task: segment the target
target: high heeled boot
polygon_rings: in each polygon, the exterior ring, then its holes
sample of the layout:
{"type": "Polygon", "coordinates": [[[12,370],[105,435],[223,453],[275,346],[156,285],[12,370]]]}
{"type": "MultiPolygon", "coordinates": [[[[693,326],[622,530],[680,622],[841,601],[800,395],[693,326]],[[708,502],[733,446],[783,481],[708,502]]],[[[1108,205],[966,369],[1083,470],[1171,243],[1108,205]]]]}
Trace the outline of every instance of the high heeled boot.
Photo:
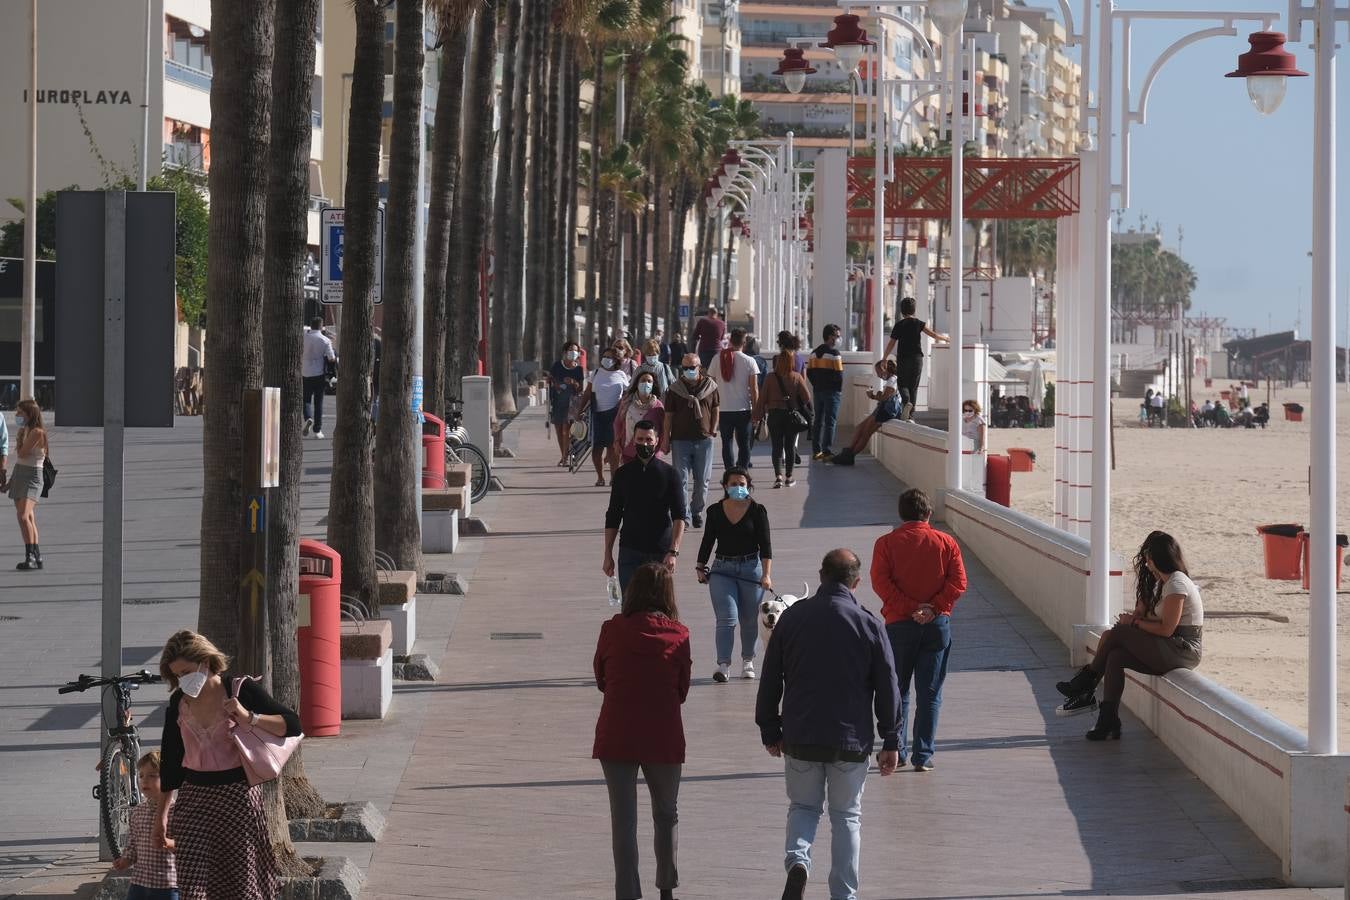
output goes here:
{"type": "Polygon", "coordinates": [[[1095,727],[1086,734],[1086,739],[1093,741],[1118,740],[1121,734],[1121,721],[1118,715],[1119,702],[1102,700],[1099,704],[1099,716],[1095,727]]]}
{"type": "Polygon", "coordinates": [[[1101,678],[1090,666],[1083,666],[1070,680],[1057,682],[1056,687],[1059,692],[1066,697],[1075,697],[1094,691],[1101,678]]]}

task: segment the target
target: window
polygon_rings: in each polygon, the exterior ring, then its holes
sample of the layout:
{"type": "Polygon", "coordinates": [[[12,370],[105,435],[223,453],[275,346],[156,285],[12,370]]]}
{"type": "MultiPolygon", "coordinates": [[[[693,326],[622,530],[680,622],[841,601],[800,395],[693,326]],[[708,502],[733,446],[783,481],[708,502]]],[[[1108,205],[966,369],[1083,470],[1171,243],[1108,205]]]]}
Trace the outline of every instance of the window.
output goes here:
{"type": "MultiPolygon", "coordinates": [[[[0,297],[0,342],[9,342],[18,343],[20,339],[22,319],[22,297],[0,297]]],[[[35,340],[38,344],[45,342],[44,329],[44,298],[37,296],[34,319],[35,340]]]]}
{"type": "Polygon", "coordinates": [[[312,79],[311,98],[311,107],[313,123],[317,127],[321,127],[322,123],[323,95],[323,80],[321,75],[314,75],[312,79]]]}
{"type": "Polygon", "coordinates": [[[166,20],[166,43],[165,54],[167,58],[180,65],[202,72],[212,73],[209,32],[200,26],[169,16],[166,20]]]}

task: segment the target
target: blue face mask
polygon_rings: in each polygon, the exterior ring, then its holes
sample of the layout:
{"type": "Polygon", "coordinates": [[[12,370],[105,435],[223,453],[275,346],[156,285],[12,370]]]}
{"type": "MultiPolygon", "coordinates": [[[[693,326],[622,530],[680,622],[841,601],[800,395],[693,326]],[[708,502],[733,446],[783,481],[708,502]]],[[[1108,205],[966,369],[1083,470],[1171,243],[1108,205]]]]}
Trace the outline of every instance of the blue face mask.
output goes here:
{"type": "Polygon", "coordinates": [[[643,381],[638,384],[638,392],[645,396],[652,394],[652,383],[643,381]]]}
{"type": "Polygon", "coordinates": [[[743,485],[731,485],[726,488],[727,497],[732,500],[741,501],[748,499],[749,495],[749,490],[747,486],[743,485]]]}
{"type": "Polygon", "coordinates": [[[16,414],[15,419],[16,425],[21,427],[25,425],[26,421],[26,417],[20,414],[16,414]]]}
{"type": "Polygon", "coordinates": [[[694,368],[686,368],[681,372],[685,378],[689,380],[695,380],[698,375],[698,369],[694,368]]]}

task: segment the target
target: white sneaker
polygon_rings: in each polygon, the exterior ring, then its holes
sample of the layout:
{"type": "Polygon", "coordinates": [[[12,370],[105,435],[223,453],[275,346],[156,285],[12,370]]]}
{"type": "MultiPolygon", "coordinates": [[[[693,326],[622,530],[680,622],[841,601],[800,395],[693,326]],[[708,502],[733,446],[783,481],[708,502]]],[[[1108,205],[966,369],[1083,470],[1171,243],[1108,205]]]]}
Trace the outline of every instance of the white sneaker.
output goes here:
{"type": "Polygon", "coordinates": [[[310,418],[305,418],[302,428],[302,436],[310,436],[313,426],[313,420],[310,418]]]}
{"type": "Polygon", "coordinates": [[[719,663],[712,677],[714,682],[719,683],[727,683],[729,680],[730,663],[719,663]]]}
{"type": "Polygon", "coordinates": [[[741,676],[744,679],[752,680],[756,678],[756,674],[753,660],[745,660],[743,664],[741,676]]]}
{"type": "Polygon", "coordinates": [[[315,438],[321,440],[325,438],[324,433],[320,431],[316,431],[312,434],[315,438]]]}

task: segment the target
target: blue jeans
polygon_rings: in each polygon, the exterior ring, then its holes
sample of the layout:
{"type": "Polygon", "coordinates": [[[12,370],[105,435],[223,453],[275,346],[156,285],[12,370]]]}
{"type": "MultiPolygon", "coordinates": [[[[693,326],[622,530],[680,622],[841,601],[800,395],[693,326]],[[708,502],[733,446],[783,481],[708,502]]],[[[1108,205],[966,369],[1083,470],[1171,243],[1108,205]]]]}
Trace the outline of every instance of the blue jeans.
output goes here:
{"type": "Polygon", "coordinates": [[[303,396],[303,408],[304,418],[312,420],[314,432],[321,432],[323,425],[323,409],[326,390],[326,379],[321,376],[306,377],[302,378],[303,396]]]}
{"type": "Polygon", "coordinates": [[[810,853],[827,796],[831,827],[831,868],[828,883],[831,900],[856,900],[859,881],[858,871],[861,845],[861,801],[869,762],[811,762],[785,757],[785,778],[787,794],[790,802],[787,823],[784,867],[789,870],[795,865],[803,865],[809,874],[811,867],[810,853]]]}
{"type": "Polygon", "coordinates": [[[812,422],[812,454],[830,451],[836,430],[838,413],[842,396],[841,392],[831,392],[819,391],[814,395],[813,402],[814,416],[812,422]]]}
{"type": "Polygon", "coordinates": [[[672,462],[680,476],[682,488],[686,494],[687,508],[691,517],[700,515],[705,507],[708,484],[712,470],[712,451],[713,443],[711,437],[698,440],[671,440],[672,462]]]}
{"type": "Polygon", "coordinates": [[[179,900],[179,891],[175,888],[150,888],[134,884],[130,884],[125,900],[179,900]]]}
{"type": "Polygon", "coordinates": [[[737,562],[717,560],[712,565],[709,580],[709,590],[716,619],[715,644],[718,664],[731,663],[737,621],[740,625],[742,660],[753,660],[757,654],[758,632],[758,607],[763,591],[759,583],[762,577],[762,565],[759,558],[737,562]]]}
{"type": "Polygon", "coordinates": [[[734,411],[722,410],[719,415],[719,429],[721,437],[721,445],[724,467],[729,469],[734,466],[747,467],[750,462],[750,453],[752,414],[750,410],[734,411]],[[737,453],[733,459],[732,444],[734,438],[737,453]]]}
{"type": "Polygon", "coordinates": [[[895,661],[900,694],[899,727],[900,757],[903,761],[907,756],[909,690],[911,679],[915,687],[915,714],[912,762],[927,763],[932,759],[943,684],[946,678],[951,645],[950,616],[941,615],[925,626],[912,621],[902,621],[886,625],[895,661]]]}
{"type": "Polygon", "coordinates": [[[666,554],[659,552],[655,553],[647,552],[631,548],[626,548],[621,546],[618,550],[618,554],[616,562],[616,573],[621,589],[625,594],[628,585],[638,568],[644,564],[652,562],[663,562],[666,554]]]}

